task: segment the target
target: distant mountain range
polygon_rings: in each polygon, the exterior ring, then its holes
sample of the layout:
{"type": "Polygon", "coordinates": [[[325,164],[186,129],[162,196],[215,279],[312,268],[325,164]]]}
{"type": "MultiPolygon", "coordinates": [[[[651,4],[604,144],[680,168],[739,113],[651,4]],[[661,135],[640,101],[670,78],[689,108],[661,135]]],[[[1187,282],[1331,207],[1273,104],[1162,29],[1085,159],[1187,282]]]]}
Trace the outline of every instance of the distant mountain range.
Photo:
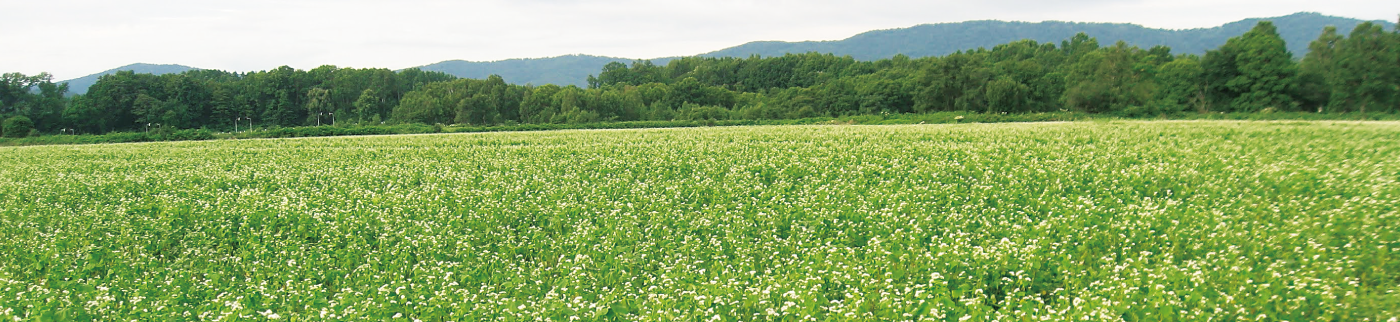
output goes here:
{"type": "MultiPolygon", "coordinates": [[[[1272,21],[1296,58],[1300,58],[1307,50],[1308,44],[1319,36],[1325,26],[1336,26],[1341,34],[1345,35],[1364,20],[1323,15],[1318,13],[1297,13],[1292,15],[1270,18],[1251,18],[1211,28],[1176,30],[1149,28],[1134,24],[1116,23],[1084,23],[1049,21],[1039,23],[992,21],[988,20],[920,25],[906,28],[865,32],[843,40],[791,42],[765,41],[753,42],[700,55],[714,57],[747,57],[751,55],[774,56],[789,53],[817,52],[851,56],[859,60],[878,60],[901,54],[914,58],[946,55],[957,51],[993,47],[997,45],[1025,39],[1058,44],[1081,31],[1097,39],[1101,46],[1111,45],[1119,40],[1144,48],[1159,45],[1171,47],[1173,53],[1203,54],[1222,45],[1230,38],[1242,35],[1263,20],[1272,21]]],[[[1376,21],[1391,31],[1395,24],[1385,21],[1376,21]]]]}
{"type": "MultiPolygon", "coordinates": [[[[1202,54],[1223,44],[1230,38],[1243,34],[1261,20],[1272,20],[1295,58],[1301,58],[1307,50],[1307,45],[1318,37],[1325,26],[1336,26],[1343,36],[1363,20],[1304,12],[1280,17],[1247,19],[1211,28],[1176,30],[1149,28],[1140,25],[1120,23],[1085,23],[1050,21],[1036,23],[995,21],[990,20],[917,25],[909,28],[869,31],[843,40],[790,42],[774,41],[753,42],[698,55],[706,57],[748,57],[754,55],[770,57],[791,53],[819,52],[851,57],[861,60],[878,60],[901,54],[914,58],[946,55],[957,51],[991,47],[1024,39],[1057,43],[1081,32],[1096,38],[1101,45],[1110,45],[1120,40],[1144,48],[1159,45],[1171,46],[1173,53],[1202,54]]],[[[465,78],[485,78],[492,74],[500,75],[508,82],[519,84],[585,85],[587,76],[597,74],[606,63],[615,62],[631,63],[635,59],[582,55],[568,55],[556,57],[479,62],[453,60],[417,67],[424,70],[443,72],[465,78]]],[[[156,74],[181,72],[195,68],[177,65],[134,64],[69,81],[71,93],[82,93],[102,75],[124,70],[156,74]]],[[[650,59],[656,65],[663,65],[675,57],[650,59]]],[[[1374,21],[1393,31],[1395,24],[1387,21],[1374,21]]]]}
{"type": "MultiPolygon", "coordinates": [[[[453,60],[417,67],[423,70],[442,72],[465,78],[483,79],[493,74],[500,75],[507,81],[512,83],[541,85],[545,84],[572,85],[584,86],[588,75],[598,73],[604,65],[613,62],[632,63],[633,59],[585,55],[567,55],[549,58],[513,59],[489,62],[475,62],[459,60],[453,60]]],[[[664,64],[669,58],[651,60],[657,64],[664,64]]]]}
{"type": "Polygon", "coordinates": [[[90,86],[96,83],[99,78],[104,75],[113,74],[119,71],[132,71],[136,73],[151,74],[157,75],[179,73],[191,70],[197,70],[198,68],[180,65],[170,64],[153,64],[137,63],[112,69],[98,73],[74,79],[63,81],[69,84],[69,95],[85,94],[90,86]]]}

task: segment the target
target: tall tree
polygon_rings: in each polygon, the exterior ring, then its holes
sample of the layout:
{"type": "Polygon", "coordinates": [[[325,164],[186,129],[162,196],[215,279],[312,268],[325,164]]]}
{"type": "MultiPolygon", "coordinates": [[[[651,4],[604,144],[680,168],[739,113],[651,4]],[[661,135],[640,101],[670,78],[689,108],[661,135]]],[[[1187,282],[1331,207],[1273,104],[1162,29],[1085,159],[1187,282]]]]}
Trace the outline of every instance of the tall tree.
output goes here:
{"type": "Polygon", "coordinates": [[[590,79],[589,84],[589,88],[598,88],[604,86],[608,86],[616,84],[634,84],[633,76],[627,65],[619,62],[610,62],[604,66],[602,70],[596,78],[590,79]]]}
{"type": "Polygon", "coordinates": [[[358,98],[354,102],[354,110],[357,120],[363,121],[367,121],[379,117],[378,112],[381,108],[382,100],[383,100],[373,88],[368,88],[363,90],[358,98]]]}
{"type": "Polygon", "coordinates": [[[1158,105],[1162,112],[1170,113],[1186,110],[1192,110],[1203,113],[1208,111],[1207,105],[1206,88],[1204,77],[1205,72],[1201,65],[1199,58],[1194,56],[1185,56],[1164,64],[1157,70],[1156,80],[1159,86],[1157,92],[1158,105]]]}
{"type": "Polygon", "coordinates": [[[1367,22],[1357,26],[1339,48],[1336,59],[1335,78],[1329,109],[1363,112],[1378,111],[1395,111],[1400,100],[1400,89],[1396,89],[1400,82],[1400,34],[1384,32],[1381,26],[1367,22]]]}
{"type": "Polygon", "coordinates": [[[987,84],[986,91],[988,113],[1001,112],[1024,112],[1029,109],[1032,103],[1030,100],[1031,92],[1030,87],[1008,76],[1003,75],[987,84]]]}
{"type": "Polygon", "coordinates": [[[1297,97],[1303,110],[1314,110],[1322,113],[1329,102],[1337,77],[1337,51],[1345,38],[1337,33],[1336,27],[1327,25],[1317,40],[1312,41],[1308,46],[1309,50],[1302,60],[1298,77],[1297,97]]]}
{"type": "Polygon", "coordinates": [[[307,111],[308,117],[306,124],[311,125],[321,125],[334,123],[333,121],[334,106],[331,100],[331,91],[318,87],[307,91],[307,98],[305,106],[307,111]]]}
{"type": "Polygon", "coordinates": [[[914,110],[921,112],[944,111],[984,111],[985,99],[983,87],[994,76],[985,63],[986,52],[953,53],[936,60],[925,68],[918,80],[921,88],[914,100],[914,110]]]}
{"type": "Polygon", "coordinates": [[[1130,106],[1142,106],[1150,100],[1155,87],[1146,71],[1136,67],[1146,53],[1137,47],[1130,47],[1125,43],[1120,41],[1113,46],[1105,47],[1083,55],[1071,67],[1066,77],[1067,88],[1062,99],[1067,107],[1090,113],[1105,113],[1120,110],[1130,106]]]}
{"type": "Polygon", "coordinates": [[[1232,99],[1230,104],[1231,110],[1241,112],[1258,112],[1266,109],[1285,110],[1293,109],[1294,101],[1290,94],[1294,92],[1296,84],[1296,67],[1283,39],[1279,35],[1274,25],[1268,21],[1260,21],[1254,28],[1243,35],[1228,40],[1226,46],[1233,46],[1237,51],[1235,66],[1238,74],[1224,85],[1239,95],[1232,99]]]}
{"type": "Polygon", "coordinates": [[[27,76],[21,73],[6,73],[0,76],[0,115],[7,115],[17,113],[21,104],[32,97],[32,89],[42,83],[47,83],[51,81],[51,75],[45,73],[41,73],[37,75],[27,76]]]}
{"type": "Polygon", "coordinates": [[[561,89],[559,86],[551,84],[530,88],[522,101],[520,105],[518,114],[521,122],[530,123],[548,123],[557,112],[559,108],[553,104],[554,95],[558,93],[561,89]]]}
{"type": "Polygon", "coordinates": [[[1208,50],[1202,58],[1200,63],[1203,72],[1202,79],[1207,99],[1204,105],[1198,111],[1203,112],[1220,112],[1228,110],[1233,100],[1241,95],[1235,87],[1228,86],[1232,81],[1240,76],[1236,58],[1240,55],[1236,44],[1228,42],[1215,50],[1208,50]]]}

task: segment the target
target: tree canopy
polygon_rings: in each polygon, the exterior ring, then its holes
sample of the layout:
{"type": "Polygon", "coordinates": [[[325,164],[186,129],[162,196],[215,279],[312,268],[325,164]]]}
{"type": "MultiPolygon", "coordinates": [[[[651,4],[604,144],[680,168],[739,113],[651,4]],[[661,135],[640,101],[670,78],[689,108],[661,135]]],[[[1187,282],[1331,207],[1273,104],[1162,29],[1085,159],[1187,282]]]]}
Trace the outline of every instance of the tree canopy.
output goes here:
{"type": "Polygon", "coordinates": [[[121,72],[101,77],[86,94],[65,98],[66,87],[53,84],[48,75],[4,74],[0,79],[0,117],[25,116],[40,133],[136,131],[155,125],[180,129],[232,130],[236,128],[368,123],[404,123],[488,125],[514,123],[570,123],[647,120],[770,119],[958,111],[982,113],[1033,113],[1067,111],[1134,116],[1185,113],[1298,111],[1315,112],[1395,112],[1400,109],[1400,33],[1365,22],[1343,37],[1335,28],[1324,29],[1305,57],[1295,61],[1273,23],[1263,21],[1203,56],[1175,54],[1164,45],[1144,49],[1121,42],[1104,46],[1087,34],[1078,34],[1057,44],[1023,40],[941,56],[915,59],[901,55],[873,62],[822,53],[789,54],[778,57],[683,57],[659,65],[644,60],[606,63],[596,76],[588,76],[587,87],[550,85],[514,85],[495,75],[480,79],[460,79],[443,73],[418,70],[359,69],[324,66],[306,71],[285,67],[250,73],[197,70],[161,75],[121,72]]]}

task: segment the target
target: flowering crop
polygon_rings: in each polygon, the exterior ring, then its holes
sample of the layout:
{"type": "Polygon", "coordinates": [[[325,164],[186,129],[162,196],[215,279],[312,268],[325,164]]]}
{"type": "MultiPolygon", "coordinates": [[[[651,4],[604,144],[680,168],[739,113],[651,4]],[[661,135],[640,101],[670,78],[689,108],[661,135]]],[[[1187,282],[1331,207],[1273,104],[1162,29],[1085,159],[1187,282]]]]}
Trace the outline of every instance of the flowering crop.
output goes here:
{"type": "Polygon", "coordinates": [[[0,148],[0,320],[253,320],[556,321],[589,320],[700,321],[941,321],[1184,320],[1395,321],[1400,305],[1400,122],[1212,122],[1203,121],[875,126],[804,126],[426,135],[0,148]]]}

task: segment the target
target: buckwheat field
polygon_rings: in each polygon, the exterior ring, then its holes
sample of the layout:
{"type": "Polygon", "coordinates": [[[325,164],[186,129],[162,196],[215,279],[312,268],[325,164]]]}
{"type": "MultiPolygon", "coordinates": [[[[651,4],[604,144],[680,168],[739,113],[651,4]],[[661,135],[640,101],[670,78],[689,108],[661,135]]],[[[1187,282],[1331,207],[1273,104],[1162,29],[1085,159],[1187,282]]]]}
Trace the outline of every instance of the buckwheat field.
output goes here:
{"type": "Polygon", "coordinates": [[[260,320],[559,321],[1397,321],[1400,302],[1400,122],[1226,122],[1194,121],[876,126],[803,126],[464,134],[0,148],[0,319],[18,321],[256,321],[260,320]]]}

